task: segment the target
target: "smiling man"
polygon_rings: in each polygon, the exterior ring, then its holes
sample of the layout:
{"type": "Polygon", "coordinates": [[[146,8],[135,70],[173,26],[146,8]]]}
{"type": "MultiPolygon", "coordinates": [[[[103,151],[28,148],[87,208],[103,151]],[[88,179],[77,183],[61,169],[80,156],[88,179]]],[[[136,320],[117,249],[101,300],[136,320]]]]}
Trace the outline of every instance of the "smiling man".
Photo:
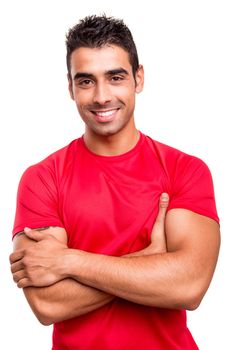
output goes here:
{"type": "Polygon", "coordinates": [[[98,154],[100,150],[95,148],[104,146],[102,152],[107,155],[124,153],[134,146],[139,138],[139,132],[136,130],[133,117],[135,102],[135,93],[141,92],[143,85],[143,67],[139,65],[134,75],[129,59],[129,53],[121,47],[113,44],[101,47],[93,48],[80,47],[73,52],[70,59],[69,88],[71,96],[75,101],[80,115],[85,123],[86,127],[84,138],[86,146],[98,154]],[[109,151],[110,144],[111,148],[116,144],[116,150],[109,151]],[[107,150],[105,150],[105,145],[107,141],[107,150]]]}
{"type": "Polygon", "coordinates": [[[104,16],[90,16],[80,21],[67,35],[67,60],[69,91],[85,124],[85,134],[25,171],[19,185],[14,231],[14,252],[10,255],[11,269],[14,280],[24,293],[33,311],[42,324],[54,324],[53,350],[121,350],[150,349],[189,350],[198,349],[186,324],[186,309],[193,310],[198,307],[210,284],[217,260],[220,242],[219,227],[211,175],[206,165],[199,159],[156,141],[137,130],[134,119],[135,95],[143,90],[144,69],[139,63],[136,49],[131,33],[122,21],[104,16]]]}

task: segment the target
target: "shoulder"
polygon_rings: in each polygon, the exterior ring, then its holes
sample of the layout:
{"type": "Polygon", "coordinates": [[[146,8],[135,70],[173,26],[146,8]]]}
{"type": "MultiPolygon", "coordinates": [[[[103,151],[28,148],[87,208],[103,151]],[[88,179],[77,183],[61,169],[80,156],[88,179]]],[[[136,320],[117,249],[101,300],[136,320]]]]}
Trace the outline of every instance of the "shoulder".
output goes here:
{"type": "Polygon", "coordinates": [[[216,208],[214,190],[212,176],[208,167],[204,161],[196,156],[190,155],[184,152],[149,138],[150,147],[152,147],[156,153],[163,168],[166,173],[169,185],[168,190],[170,200],[169,209],[185,209],[201,215],[209,217],[219,222],[216,208]]]}
{"type": "Polygon", "coordinates": [[[173,177],[177,172],[182,172],[184,176],[186,172],[192,173],[199,169],[204,169],[209,172],[208,167],[204,161],[198,157],[187,153],[171,146],[155,140],[148,136],[146,136],[147,143],[148,145],[156,155],[159,159],[160,162],[164,169],[166,169],[168,173],[172,173],[173,177]]]}
{"type": "Polygon", "coordinates": [[[41,180],[46,179],[51,179],[55,182],[59,178],[61,177],[65,169],[67,169],[77,153],[78,144],[80,139],[75,139],[67,145],[56,151],[52,153],[45,158],[38,162],[28,167],[24,172],[21,178],[21,182],[24,181],[28,181],[32,182],[36,178],[40,178],[41,180]]]}
{"type": "Polygon", "coordinates": [[[45,158],[34,164],[30,166],[25,170],[31,172],[37,172],[35,171],[40,170],[47,169],[45,170],[58,168],[68,162],[72,158],[76,155],[77,149],[78,144],[80,139],[75,139],[67,145],[56,151],[52,153],[45,158]]]}

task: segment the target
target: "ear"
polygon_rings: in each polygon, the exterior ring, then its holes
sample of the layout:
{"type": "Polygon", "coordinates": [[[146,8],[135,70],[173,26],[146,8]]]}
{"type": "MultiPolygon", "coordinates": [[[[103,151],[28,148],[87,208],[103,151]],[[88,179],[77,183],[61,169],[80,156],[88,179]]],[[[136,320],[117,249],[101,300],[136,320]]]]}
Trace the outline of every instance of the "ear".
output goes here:
{"type": "Polygon", "coordinates": [[[140,93],[143,89],[144,83],[144,69],[142,65],[139,65],[139,66],[135,75],[136,86],[135,89],[136,93],[140,93]]]}
{"type": "Polygon", "coordinates": [[[74,96],[72,82],[72,78],[70,74],[71,73],[67,73],[68,85],[69,92],[72,99],[74,100],[74,96]]]}

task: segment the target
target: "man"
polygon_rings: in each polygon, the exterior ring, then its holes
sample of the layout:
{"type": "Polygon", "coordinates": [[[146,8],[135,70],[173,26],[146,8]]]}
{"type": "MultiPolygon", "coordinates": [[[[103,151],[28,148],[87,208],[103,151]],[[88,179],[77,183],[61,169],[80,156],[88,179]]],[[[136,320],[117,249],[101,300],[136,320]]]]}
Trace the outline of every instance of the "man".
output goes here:
{"type": "Polygon", "coordinates": [[[211,175],[206,165],[200,160],[149,138],[138,131],[134,121],[135,95],[143,90],[144,68],[139,64],[136,48],[129,29],[121,21],[103,16],[91,16],[80,21],[67,35],[67,59],[69,91],[85,124],[85,135],[24,172],[19,187],[14,231],[14,251],[10,258],[14,281],[22,288],[33,311],[43,324],[54,324],[53,349],[97,349],[101,350],[142,349],[198,349],[186,325],[186,309],[193,310],[198,307],[211,281],[216,263],[220,244],[218,218],[216,211],[211,175]]]}

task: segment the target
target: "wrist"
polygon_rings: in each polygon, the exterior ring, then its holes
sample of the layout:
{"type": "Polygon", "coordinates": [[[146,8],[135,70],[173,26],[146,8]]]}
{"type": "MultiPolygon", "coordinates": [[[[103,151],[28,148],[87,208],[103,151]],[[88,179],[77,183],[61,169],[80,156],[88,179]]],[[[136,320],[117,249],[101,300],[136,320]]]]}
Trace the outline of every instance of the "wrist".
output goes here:
{"type": "Polygon", "coordinates": [[[82,253],[83,252],[75,249],[73,249],[67,248],[62,256],[61,258],[60,256],[60,272],[63,278],[63,279],[68,278],[72,278],[79,273],[77,271],[80,265],[80,256],[82,253]]]}

